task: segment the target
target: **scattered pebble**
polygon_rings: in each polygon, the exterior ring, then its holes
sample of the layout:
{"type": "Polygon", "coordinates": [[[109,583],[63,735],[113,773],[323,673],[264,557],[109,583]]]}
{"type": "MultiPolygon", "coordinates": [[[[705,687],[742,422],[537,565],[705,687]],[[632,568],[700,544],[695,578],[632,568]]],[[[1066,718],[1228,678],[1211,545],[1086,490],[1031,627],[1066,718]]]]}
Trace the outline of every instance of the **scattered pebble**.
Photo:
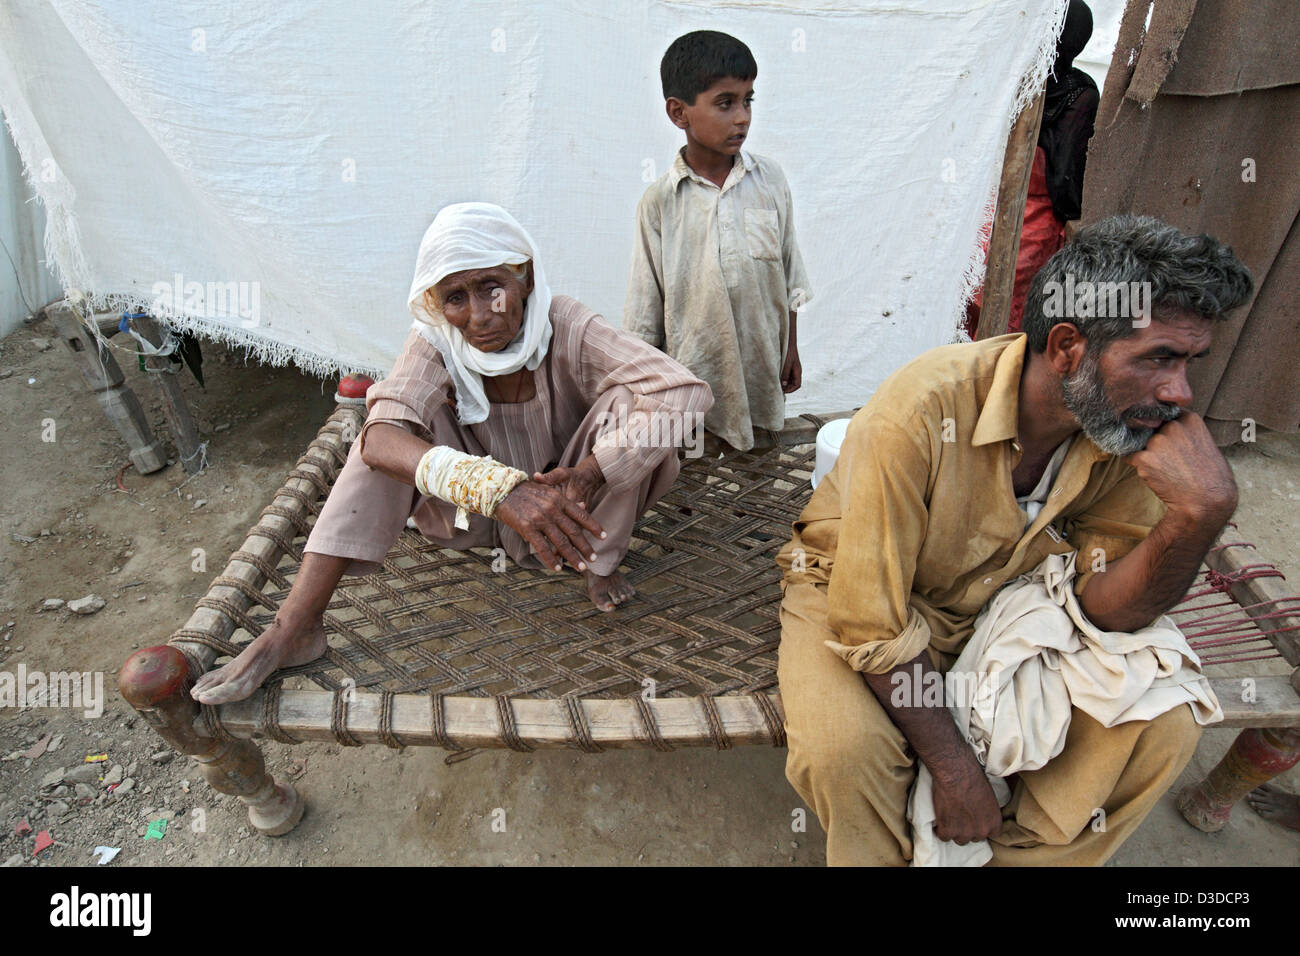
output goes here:
{"type": "Polygon", "coordinates": [[[41,784],[41,789],[44,789],[56,786],[62,782],[66,771],[62,768],[57,768],[47,773],[42,779],[41,784]]]}
{"type": "Polygon", "coordinates": [[[62,774],[61,780],[70,783],[84,783],[88,785],[96,785],[99,781],[99,768],[97,763],[86,763],[59,772],[62,774]]]}
{"type": "Polygon", "coordinates": [[[67,608],[75,613],[85,615],[93,614],[102,609],[107,603],[104,599],[93,594],[91,594],[79,599],[68,602],[67,608]]]}
{"type": "Polygon", "coordinates": [[[65,606],[65,600],[57,598],[46,598],[42,603],[40,611],[51,611],[56,610],[65,606]]]}
{"type": "Polygon", "coordinates": [[[175,752],[171,750],[163,750],[151,755],[149,759],[156,764],[168,764],[175,756],[175,752]]]}
{"type": "Polygon", "coordinates": [[[104,777],[102,783],[106,787],[115,784],[120,784],[124,778],[124,768],[119,764],[115,764],[104,777]]]}

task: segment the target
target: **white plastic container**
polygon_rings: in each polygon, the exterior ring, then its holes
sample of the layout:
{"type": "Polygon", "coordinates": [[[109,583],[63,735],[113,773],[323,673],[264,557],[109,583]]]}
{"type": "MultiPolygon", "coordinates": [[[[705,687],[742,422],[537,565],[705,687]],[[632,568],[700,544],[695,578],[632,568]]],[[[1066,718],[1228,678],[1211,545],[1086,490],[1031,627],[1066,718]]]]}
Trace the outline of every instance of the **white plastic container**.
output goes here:
{"type": "Polygon", "coordinates": [[[850,420],[849,418],[832,420],[818,430],[816,441],[816,457],[815,468],[811,479],[812,487],[816,488],[822,478],[830,471],[838,457],[850,420]]]}

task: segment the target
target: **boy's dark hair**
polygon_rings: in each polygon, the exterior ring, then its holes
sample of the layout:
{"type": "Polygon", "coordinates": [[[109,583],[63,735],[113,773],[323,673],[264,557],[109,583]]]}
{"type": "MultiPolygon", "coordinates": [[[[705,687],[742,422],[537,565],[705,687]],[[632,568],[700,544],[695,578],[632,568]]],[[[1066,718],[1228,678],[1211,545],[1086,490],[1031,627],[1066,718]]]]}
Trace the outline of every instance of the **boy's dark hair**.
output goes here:
{"type": "Polygon", "coordinates": [[[1049,317],[1046,301],[1063,288],[1084,288],[1098,302],[1135,282],[1149,285],[1150,306],[1165,305],[1192,312],[1206,319],[1225,319],[1226,313],[1247,301],[1254,290],[1251,274],[1228,247],[1207,234],[1189,235],[1153,217],[1119,214],[1087,226],[1048,260],[1031,282],[1021,323],[1030,351],[1044,353],[1051,328],[1061,322],[1072,322],[1086,337],[1091,355],[1096,355],[1111,342],[1137,333],[1133,317],[1123,310],[1099,309],[1087,317],[1062,317],[1057,310],[1049,317]]]}
{"type": "Polygon", "coordinates": [[[757,77],[757,65],[749,48],[741,41],[727,34],[709,30],[701,30],[686,34],[676,39],[670,46],[662,59],[660,69],[664,99],[676,98],[692,106],[697,96],[708,89],[720,79],[732,77],[747,81],[757,77]]]}

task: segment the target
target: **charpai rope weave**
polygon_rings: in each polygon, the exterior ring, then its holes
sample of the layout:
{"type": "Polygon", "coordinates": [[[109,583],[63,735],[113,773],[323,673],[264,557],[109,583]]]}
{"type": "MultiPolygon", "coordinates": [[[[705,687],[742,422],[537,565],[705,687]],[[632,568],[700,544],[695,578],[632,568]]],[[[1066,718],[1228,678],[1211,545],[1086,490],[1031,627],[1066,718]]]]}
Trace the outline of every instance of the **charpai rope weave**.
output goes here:
{"type": "MultiPolygon", "coordinates": [[[[390,747],[402,746],[392,730],[395,701],[405,694],[426,697],[434,745],[471,754],[446,735],[446,698],[492,698],[502,745],[521,751],[534,749],[518,735],[513,701],[527,697],[558,700],[568,725],[570,746],[600,753],[583,700],[619,697],[636,705],[635,744],[670,751],[649,699],[695,698],[708,743],[722,750],[732,746],[716,698],[753,700],[770,741],[783,747],[785,737],[775,693],[780,593],[775,557],[810,494],[813,447],[806,445],[685,461],[675,486],[639,521],[623,568],[638,593],[631,602],[608,614],[594,609],[578,574],[506,568],[487,550],[460,553],[441,550],[412,529],[403,529],[378,572],[342,579],[325,613],[330,649],[323,659],[276,673],[262,702],[263,724],[271,738],[291,741],[279,724],[280,682],[297,676],[334,693],[329,729],[340,745],[358,744],[347,723],[351,690],[379,694],[379,739],[390,747]]],[[[205,630],[186,626],[173,634],[173,643],[201,644],[230,656],[270,624],[300,568],[303,544],[346,457],[345,440],[359,431],[360,413],[339,407],[299,461],[286,484],[197,606],[215,611],[220,623],[205,630]],[[256,538],[275,543],[270,560],[247,550],[256,538]]],[[[1208,665],[1278,656],[1267,636],[1226,592],[1242,577],[1279,573],[1262,562],[1230,577],[1205,569],[1190,594],[1171,614],[1208,665]]],[[[1298,602],[1265,609],[1260,620],[1293,631],[1298,602]]],[[[218,717],[204,708],[204,725],[220,734],[218,717]]]]}

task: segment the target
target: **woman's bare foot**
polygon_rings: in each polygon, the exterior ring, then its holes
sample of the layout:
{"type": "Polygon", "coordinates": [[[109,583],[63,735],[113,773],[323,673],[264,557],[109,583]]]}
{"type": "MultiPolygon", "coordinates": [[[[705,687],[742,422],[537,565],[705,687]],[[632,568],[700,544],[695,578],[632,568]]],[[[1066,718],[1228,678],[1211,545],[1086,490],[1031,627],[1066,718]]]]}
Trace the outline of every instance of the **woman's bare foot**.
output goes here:
{"type": "Polygon", "coordinates": [[[278,616],[270,626],[235,658],[220,668],[207,672],[199,678],[190,695],[200,703],[212,705],[248,698],[257,690],[269,675],[280,668],[301,665],[321,657],[327,649],[327,639],[322,620],[318,618],[306,625],[297,627],[284,624],[278,616]]]}
{"type": "Polygon", "coordinates": [[[636,593],[634,588],[617,569],[607,576],[600,576],[589,570],[584,573],[589,594],[593,602],[598,609],[606,612],[613,611],[617,606],[633,597],[636,593]]]}
{"type": "Polygon", "coordinates": [[[1290,829],[1300,831],[1300,796],[1291,794],[1272,784],[1266,783],[1248,793],[1246,799],[1253,810],[1262,817],[1290,829]]]}

